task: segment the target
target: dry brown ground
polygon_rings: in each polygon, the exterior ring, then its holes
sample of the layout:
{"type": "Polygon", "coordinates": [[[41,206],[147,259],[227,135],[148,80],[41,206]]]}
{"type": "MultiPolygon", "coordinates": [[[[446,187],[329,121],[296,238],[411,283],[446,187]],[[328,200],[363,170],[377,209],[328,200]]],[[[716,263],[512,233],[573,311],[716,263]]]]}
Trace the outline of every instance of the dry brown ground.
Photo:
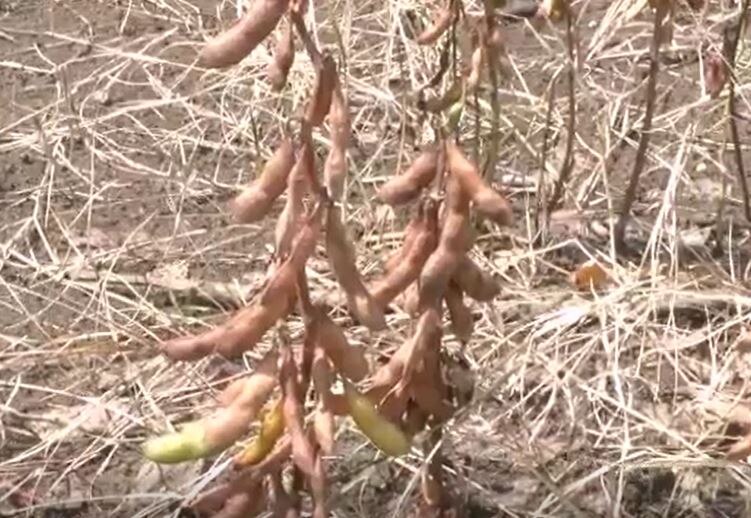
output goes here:
{"type": "MultiPolygon", "coordinates": [[[[159,471],[140,456],[138,446],[146,435],[207,411],[220,381],[243,365],[208,359],[194,365],[172,364],[157,353],[157,340],[215,320],[259,279],[271,252],[269,225],[230,225],[225,203],[276,143],[281,115],[300,104],[314,77],[301,52],[292,73],[292,88],[273,96],[262,79],[269,54],[263,47],[231,72],[202,72],[189,67],[198,44],[234,11],[229,2],[213,0],[4,0],[0,2],[0,463],[0,515],[64,517],[190,515],[179,504],[223,474],[227,456],[159,471]]],[[[531,246],[532,219],[551,81],[565,68],[565,46],[561,31],[509,28],[511,67],[502,87],[501,148],[495,177],[512,197],[519,224],[511,231],[485,227],[478,259],[502,279],[504,294],[493,303],[475,306],[477,335],[465,352],[476,382],[475,398],[446,428],[451,481],[472,516],[747,516],[751,507],[751,474],[746,463],[727,463],[717,451],[723,421],[712,410],[746,398],[751,362],[735,346],[751,307],[748,285],[748,224],[743,220],[734,164],[722,151],[726,132],[725,97],[712,101],[703,91],[696,52],[704,41],[717,44],[718,24],[735,11],[714,1],[707,16],[680,15],[667,56],[661,75],[654,136],[629,238],[642,257],[622,266],[612,260],[609,216],[619,204],[638,140],[651,21],[647,12],[623,23],[622,1],[577,0],[581,60],[577,68],[578,119],[574,176],[547,246],[531,246]],[[609,288],[597,295],[575,294],[566,274],[587,255],[598,258],[613,275],[609,288]],[[721,236],[724,253],[714,254],[714,220],[724,184],[729,231],[721,236]]],[[[377,273],[382,250],[393,247],[404,219],[373,204],[374,186],[412,154],[422,130],[408,94],[435,70],[436,50],[417,49],[397,28],[402,8],[415,8],[420,18],[429,16],[422,2],[329,0],[347,49],[347,80],[358,144],[351,154],[348,213],[365,275],[377,273]]],[[[343,420],[337,458],[331,460],[335,516],[403,516],[412,506],[419,455],[373,464],[374,450],[343,420]]],[[[553,178],[562,158],[568,105],[561,80],[552,104],[546,178],[553,178]]],[[[394,312],[388,333],[372,337],[360,327],[348,330],[349,338],[375,351],[405,338],[407,318],[394,312]]],[[[747,41],[741,48],[738,76],[741,113],[749,114],[751,56],[747,41]]],[[[321,252],[311,266],[315,292],[324,295],[336,289],[321,252]]],[[[332,45],[331,16],[317,12],[321,42],[332,45]]],[[[740,120],[743,155],[750,165],[751,123],[740,120]]],[[[477,140],[474,115],[469,113],[463,128],[469,150],[477,140]]],[[[479,121],[485,143],[489,124],[486,110],[479,121]]]]}

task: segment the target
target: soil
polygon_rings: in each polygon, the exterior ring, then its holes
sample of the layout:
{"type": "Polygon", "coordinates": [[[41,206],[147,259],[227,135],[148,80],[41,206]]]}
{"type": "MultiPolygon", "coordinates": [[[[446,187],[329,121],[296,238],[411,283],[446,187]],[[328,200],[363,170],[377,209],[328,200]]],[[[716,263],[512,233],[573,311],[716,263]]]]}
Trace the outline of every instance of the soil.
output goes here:
{"type": "MultiPolygon", "coordinates": [[[[206,413],[226,377],[253,364],[261,351],[234,363],[212,359],[189,365],[167,363],[157,347],[158,340],[222,320],[234,303],[163,288],[188,279],[239,287],[243,297],[256,290],[272,257],[273,223],[281,207],[258,225],[235,225],[226,212],[227,201],[271,152],[283,128],[279,114],[300,105],[314,78],[306,60],[300,57],[285,95],[270,95],[264,81],[269,52],[262,48],[233,71],[205,73],[191,66],[203,37],[231,21],[235,6],[214,0],[0,0],[0,431],[0,515],[59,518],[194,516],[184,502],[222,473],[225,457],[163,469],[143,460],[138,447],[147,435],[206,413]]],[[[629,238],[633,249],[644,251],[668,191],[678,198],[673,231],[707,235],[675,269],[667,229],[655,253],[661,285],[649,292],[635,263],[614,272],[630,287],[611,297],[608,309],[571,324],[554,324],[558,309],[597,303],[588,295],[572,294],[566,274],[591,255],[606,257],[610,246],[592,227],[607,227],[629,179],[639,132],[651,17],[641,13],[579,68],[575,173],[563,204],[573,212],[550,229],[550,250],[530,252],[533,214],[550,84],[566,52],[562,31],[540,35],[520,23],[507,26],[508,46],[514,61],[501,87],[502,145],[491,180],[505,188],[518,216],[515,228],[499,230],[478,222],[478,255],[504,283],[504,294],[492,304],[475,308],[477,339],[461,353],[470,356],[476,382],[474,402],[448,425],[443,450],[454,501],[467,517],[524,516],[742,517],[751,512],[748,464],[726,464],[713,446],[703,446],[718,429],[697,424],[695,402],[702,391],[743,398],[746,379],[743,369],[734,374],[734,343],[747,316],[748,231],[733,163],[719,152],[726,133],[722,100],[702,102],[699,64],[668,64],[663,67],[650,158],[639,187],[629,238]],[[719,254],[714,222],[724,177],[730,193],[723,210],[728,231],[719,254]],[[662,293],[683,290],[725,295],[660,304],[662,293]],[[630,329],[617,352],[605,338],[622,316],[630,329]],[[551,330],[565,337],[554,343],[545,337],[551,330]],[[603,157],[606,131],[613,154],[603,157]],[[669,348],[668,337],[687,346],[669,348]],[[623,377],[602,375],[623,368],[623,377]],[[680,169],[676,188],[669,182],[680,169]]],[[[430,77],[435,55],[424,49],[404,53],[381,1],[350,6],[354,11],[347,58],[356,142],[351,158],[349,221],[366,277],[374,275],[408,215],[376,209],[373,187],[418,149],[424,129],[414,108],[403,117],[400,107],[417,78],[430,77]]],[[[409,516],[417,509],[420,459],[413,456],[402,462],[373,461],[376,451],[349,425],[344,426],[329,466],[332,512],[338,517],[409,516]]],[[[712,28],[720,8],[714,5],[708,22],[682,11],[676,19],[676,47],[665,56],[691,56],[700,41],[718,44],[712,28]]],[[[563,158],[567,105],[565,80],[558,80],[547,157],[556,170],[563,158]]],[[[578,1],[580,52],[587,51],[612,1],[578,1]]],[[[311,263],[314,296],[327,297],[337,290],[321,250],[311,263]]],[[[375,338],[358,327],[349,338],[374,350],[399,343],[405,334],[375,338]]],[[[751,123],[739,118],[744,161],[751,164],[751,123]]],[[[321,41],[335,47],[327,11],[317,11],[321,41]]],[[[750,77],[747,55],[738,76],[745,96],[750,77]]],[[[316,143],[321,164],[327,147],[323,132],[316,143]]],[[[468,148],[479,141],[467,121],[468,148]]]]}

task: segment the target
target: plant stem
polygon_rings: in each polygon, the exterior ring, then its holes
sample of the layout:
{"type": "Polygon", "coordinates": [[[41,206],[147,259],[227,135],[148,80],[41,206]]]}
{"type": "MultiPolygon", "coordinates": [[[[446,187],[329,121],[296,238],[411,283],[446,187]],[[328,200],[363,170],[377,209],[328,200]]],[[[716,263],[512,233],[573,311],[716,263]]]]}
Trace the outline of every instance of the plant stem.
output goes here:
{"type": "Polygon", "coordinates": [[[750,0],[745,0],[741,9],[734,34],[730,34],[726,31],[724,37],[724,43],[727,63],[731,77],[729,78],[727,108],[727,114],[729,118],[729,127],[733,144],[736,167],[740,185],[743,193],[743,202],[746,219],[751,223],[751,204],[749,198],[749,190],[744,166],[740,141],[736,118],[735,67],[737,48],[743,32],[746,18],[749,8],[750,0]]]}
{"type": "Polygon", "coordinates": [[[550,83],[550,90],[548,96],[548,100],[542,146],[540,153],[540,167],[538,176],[536,200],[535,221],[535,231],[538,237],[541,238],[541,233],[547,225],[548,217],[546,213],[546,191],[545,178],[546,166],[553,107],[556,95],[556,87],[558,80],[558,74],[556,73],[550,83]]]}
{"type": "Polygon", "coordinates": [[[567,27],[566,32],[566,39],[569,63],[568,64],[568,87],[569,113],[567,127],[567,140],[564,158],[559,173],[547,210],[546,219],[558,206],[560,202],[564,188],[567,183],[573,168],[573,149],[575,137],[576,123],[575,73],[574,54],[574,40],[572,14],[570,9],[567,4],[565,15],[567,27]]]}
{"type": "Polygon", "coordinates": [[[614,230],[614,241],[615,251],[618,256],[623,256],[627,250],[625,243],[625,230],[631,211],[640,177],[645,165],[647,148],[649,144],[656,96],[656,86],[659,69],[659,52],[662,36],[662,23],[667,13],[665,3],[659,2],[654,14],[653,33],[650,51],[650,64],[646,96],[646,104],[644,120],[633,168],[624,198],[620,215],[614,230]]]}
{"type": "MultiPolygon", "coordinates": [[[[499,56],[486,45],[487,54],[488,72],[490,83],[490,101],[492,113],[490,124],[490,138],[487,150],[485,162],[481,170],[482,176],[486,178],[490,176],[491,180],[495,170],[495,165],[498,153],[498,131],[500,114],[500,110],[498,94],[498,75],[497,62],[499,56]]],[[[493,6],[491,0],[484,0],[484,14],[486,26],[486,34],[489,35],[495,26],[495,15],[493,6]]]]}

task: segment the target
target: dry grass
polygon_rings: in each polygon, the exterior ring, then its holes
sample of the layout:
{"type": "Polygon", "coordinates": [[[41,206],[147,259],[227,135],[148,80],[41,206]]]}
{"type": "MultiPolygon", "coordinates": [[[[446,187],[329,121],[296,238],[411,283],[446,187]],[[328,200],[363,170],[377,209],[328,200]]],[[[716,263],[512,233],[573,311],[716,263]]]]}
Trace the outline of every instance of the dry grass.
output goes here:
{"type": "MultiPolygon", "coordinates": [[[[300,49],[287,91],[271,95],[262,77],[270,54],[263,47],[231,72],[208,72],[191,67],[194,50],[216,24],[216,12],[230,20],[236,8],[225,0],[39,1],[0,4],[0,154],[0,418],[0,512],[44,516],[177,516],[179,503],[224,474],[229,456],[160,471],[140,458],[137,447],[146,435],[208,410],[218,386],[243,368],[215,360],[173,366],[154,347],[161,338],[208,324],[252,293],[270,255],[269,225],[231,226],[224,202],[272,150],[284,119],[301,105],[314,75],[300,49]]],[[[565,33],[561,27],[537,33],[529,26],[509,28],[510,65],[503,80],[496,180],[507,186],[520,222],[510,231],[483,226],[478,259],[503,279],[504,295],[492,304],[476,305],[476,337],[462,353],[450,339],[447,347],[467,360],[476,381],[475,397],[448,426],[444,447],[453,464],[452,481],[478,516],[746,516],[751,485],[747,464],[725,462],[717,447],[724,429],[717,408],[744,400],[751,373],[749,358],[735,349],[751,308],[747,283],[749,224],[742,219],[732,155],[727,153],[725,99],[712,100],[703,92],[698,63],[662,65],[652,140],[628,238],[641,258],[617,265],[610,238],[638,137],[651,23],[647,13],[624,16],[633,1],[578,0],[577,127],[572,178],[563,200],[567,211],[554,214],[548,245],[535,245],[533,225],[541,150],[547,148],[545,180],[549,192],[563,158],[568,101],[565,97],[565,33]],[[585,257],[596,257],[611,273],[612,283],[599,294],[576,294],[567,283],[567,273],[585,257]],[[711,233],[724,188],[727,229],[721,236],[711,233]],[[713,240],[721,243],[724,253],[712,255],[713,240]],[[551,101],[551,83],[561,81],[551,101]]],[[[395,216],[373,202],[373,187],[413,155],[412,147],[431,136],[411,97],[435,72],[438,50],[415,47],[399,20],[402,9],[415,8],[421,19],[430,16],[422,2],[333,0],[316,3],[317,37],[335,50],[334,22],[341,32],[346,53],[346,81],[356,133],[348,185],[348,213],[365,274],[372,275],[403,227],[404,213],[395,216]]],[[[341,455],[331,463],[338,479],[335,516],[404,516],[422,459],[415,454],[388,466],[368,463],[374,454],[343,420],[341,455]]],[[[719,24],[735,12],[713,5],[707,16],[681,15],[665,56],[694,58],[703,41],[718,45],[719,24]]],[[[490,108],[486,101],[464,115],[461,138],[468,149],[487,146],[490,108]]],[[[405,338],[407,317],[394,313],[388,333],[371,337],[363,328],[350,328],[347,336],[376,352],[405,338]]],[[[741,44],[737,69],[740,112],[748,117],[751,61],[747,40],[741,44]]],[[[310,265],[314,296],[328,296],[337,286],[320,255],[310,265]]],[[[742,135],[748,135],[748,118],[740,120],[742,135]]],[[[250,366],[267,345],[245,359],[250,366]]],[[[751,158],[746,137],[743,152],[747,165],[751,158]]],[[[327,149],[324,133],[316,141],[327,149]]]]}

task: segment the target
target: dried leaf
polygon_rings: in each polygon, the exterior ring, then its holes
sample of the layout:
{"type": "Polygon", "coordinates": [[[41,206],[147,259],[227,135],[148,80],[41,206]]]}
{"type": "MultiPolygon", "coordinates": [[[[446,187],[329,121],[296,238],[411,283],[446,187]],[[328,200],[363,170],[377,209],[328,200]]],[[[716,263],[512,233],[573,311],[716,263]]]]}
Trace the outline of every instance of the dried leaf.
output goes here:
{"type": "Polygon", "coordinates": [[[578,290],[582,291],[597,290],[602,288],[606,283],[608,279],[608,275],[604,268],[595,260],[591,260],[578,267],[576,271],[572,272],[571,277],[571,282],[578,290]]]}
{"type": "Polygon", "coordinates": [[[704,78],[705,88],[712,98],[717,98],[723,90],[728,78],[727,65],[721,53],[714,51],[710,51],[704,60],[704,78]]]}

